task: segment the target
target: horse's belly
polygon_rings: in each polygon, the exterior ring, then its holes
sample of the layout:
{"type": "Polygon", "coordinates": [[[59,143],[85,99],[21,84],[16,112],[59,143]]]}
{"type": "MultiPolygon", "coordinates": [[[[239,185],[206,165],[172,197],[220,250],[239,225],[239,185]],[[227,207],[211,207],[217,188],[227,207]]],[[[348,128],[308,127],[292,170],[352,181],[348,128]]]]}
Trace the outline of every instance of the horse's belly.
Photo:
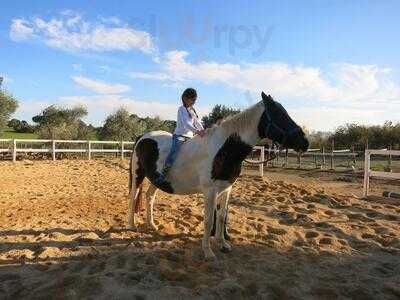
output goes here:
{"type": "Polygon", "coordinates": [[[182,176],[182,174],[171,174],[166,180],[170,181],[172,186],[174,190],[174,194],[178,194],[183,195],[193,194],[201,192],[200,185],[200,181],[197,176],[182,176]]]}

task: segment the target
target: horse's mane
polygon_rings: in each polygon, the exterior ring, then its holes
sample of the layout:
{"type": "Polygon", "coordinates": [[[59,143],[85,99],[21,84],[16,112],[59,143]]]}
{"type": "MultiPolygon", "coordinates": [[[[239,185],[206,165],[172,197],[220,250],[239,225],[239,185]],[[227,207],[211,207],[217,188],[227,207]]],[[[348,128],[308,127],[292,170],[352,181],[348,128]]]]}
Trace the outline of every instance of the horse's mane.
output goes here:
{"type": "Polygon", "coordinates": [[[259,101],[258,103],[248,108],[241,112],[234,115],[228,117],[222,121],[220,125],[214,126],[206,130],[206,136],[212,136],[216,130],[221,129],[221,128],[228,132],[239,132],[249,127],[253,122],[258,121],[255,116],[263,103],[259,101]]]}

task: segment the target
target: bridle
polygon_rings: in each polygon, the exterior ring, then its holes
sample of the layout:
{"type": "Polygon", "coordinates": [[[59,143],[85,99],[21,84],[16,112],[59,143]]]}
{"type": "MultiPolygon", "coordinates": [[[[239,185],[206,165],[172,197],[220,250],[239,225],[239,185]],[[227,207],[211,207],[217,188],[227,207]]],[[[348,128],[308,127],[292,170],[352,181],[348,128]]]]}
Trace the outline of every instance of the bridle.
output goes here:
{"type": "Polygon", "coordinates": [[[267,107],[267,105],[265,101],[263,101],[264,103],[265,110],[262,117],[263,117],[267,120],[261,120],[267,123],[266,127],[264,129],[264,136],[272,140],[274,146],[275,145],[284,145],[290,136],[301,131],[300,127],[297,126],[293,128],[288,130],[284,130],[277,125],[273,120],[267,107]],[[269,134],[271,129],[274,130],[278,131],[281,136],[283,137],[281,141],[276,141],[267,135],[269,134]]]}
{"type": "MultiPolygon", "coordinates": [[[[272,141],[272,148],[276,148],[279,149],[280,145],[284,145],[288,138],[295,133],[302,131],[298,126],[289,130],[284,130],[277,125],[273,120],[271,116],[270,111],[268,110],[266,101],[263,101],[265,109],[263,114],[261,117],[261,121],[259,125],[267,123],[266,127],[258,128],[259,132],[259,135],[269,139],[272,141]],[[275,140],[268,136],[271,130],[277,130],[282,137],[282,140],[279,142],[275,140]]],[[[262,164],[274,160],[277,156],[275,151],[269,158],[263,161],[254,161],[245,159],[246,163],[257,164],[262,164]]]]}

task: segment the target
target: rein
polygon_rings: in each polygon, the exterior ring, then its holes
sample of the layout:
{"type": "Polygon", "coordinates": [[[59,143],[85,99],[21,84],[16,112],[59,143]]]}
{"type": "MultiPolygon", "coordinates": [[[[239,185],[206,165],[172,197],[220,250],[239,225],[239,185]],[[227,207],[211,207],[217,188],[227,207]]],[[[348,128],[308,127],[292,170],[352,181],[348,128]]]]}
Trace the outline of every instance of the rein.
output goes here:
{"type": "MultiPolygon", "coordinates": [[[[263,164],[273,160],[278,157],[277,156],[275,150],[274,153],[269,158],[262,161],[257,161],[245,159],[244,161],[251,164],[263,164]]],[[[277,143],[273,142],[273,146],[277,145],[275,144],[277,143]]]]}
{"type": "Polygon", "coordinates": [[[273,160],[277,157],[275,154],[272,154],[274,155],[269,158],[263,161],[255,161],[246,159],[244,160],[246,163],[255,164],[263,164],[273,160]]]}

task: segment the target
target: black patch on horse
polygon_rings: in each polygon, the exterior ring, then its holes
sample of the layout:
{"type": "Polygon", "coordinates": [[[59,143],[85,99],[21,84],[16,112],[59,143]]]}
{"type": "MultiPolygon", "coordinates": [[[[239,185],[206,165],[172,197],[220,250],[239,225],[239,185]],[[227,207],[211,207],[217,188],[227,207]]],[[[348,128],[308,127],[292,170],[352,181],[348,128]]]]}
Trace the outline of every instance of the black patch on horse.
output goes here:
{"type": "MultiPolygon", "coordinates": [[[[136,176],[136,183],[135,185],[137,189],[141,183],[142,183],[145,176],[145,172],[144,169],[139,161],[137,163],[137,169],[135,170],[136,176]]],[[[134,157],[135,153],[133,153],[131,157],[130,163],[129,166],[129,190],[131,190],[132,186],[132,181],[133,177],[132,170],[132,161],[134,157]]]]}
{"type": "MultiPolygon", "coordinates": [[[[140,140],[136,147],[136,154],[138,158],[139,165],[144,169],[144,173],[146,177],[150,180],[150,182],[158,188],[165,192],[172,194],[175,193],[171,185],[168,181],[164,181],[160,184],[154,184],[156,178],[160,175],[157,169],[157,163],[159,156],[159,151],[157,142],[155,140],[148,138],[140,140]]],[[[139,171],[142,168],[138,168],[139,171]]],[[[139,175],[137,171],[137,177],[139,175]]]]}
{"type": "Polygon", "coordinates": [[[250,154],[252,150],[252,146],[242,141],[239,135],[237,133],[230,135],[214,157],[212,169],[211,174],[212,179],[229,181],[230,183],[234,183],[239,176],[241,172],[241,168],[243,160],[250,154]]]}
{"type": "Polygon", "coordinates": [[[136,170],[136,188],[139,187],[139,186],[143,181],[145,177],[145,171],[142,165],[141,164],[139,160],[138,162],[138,168],[136,170]]]}
{"type": "Polygon", "coordinates": [[[265,109],[260,119],[258,126],[258,134],[261,139],[266,138],[267,138],[266,132],[265,131],[265,127],[267,123],[268,120],[265,109]]]}

